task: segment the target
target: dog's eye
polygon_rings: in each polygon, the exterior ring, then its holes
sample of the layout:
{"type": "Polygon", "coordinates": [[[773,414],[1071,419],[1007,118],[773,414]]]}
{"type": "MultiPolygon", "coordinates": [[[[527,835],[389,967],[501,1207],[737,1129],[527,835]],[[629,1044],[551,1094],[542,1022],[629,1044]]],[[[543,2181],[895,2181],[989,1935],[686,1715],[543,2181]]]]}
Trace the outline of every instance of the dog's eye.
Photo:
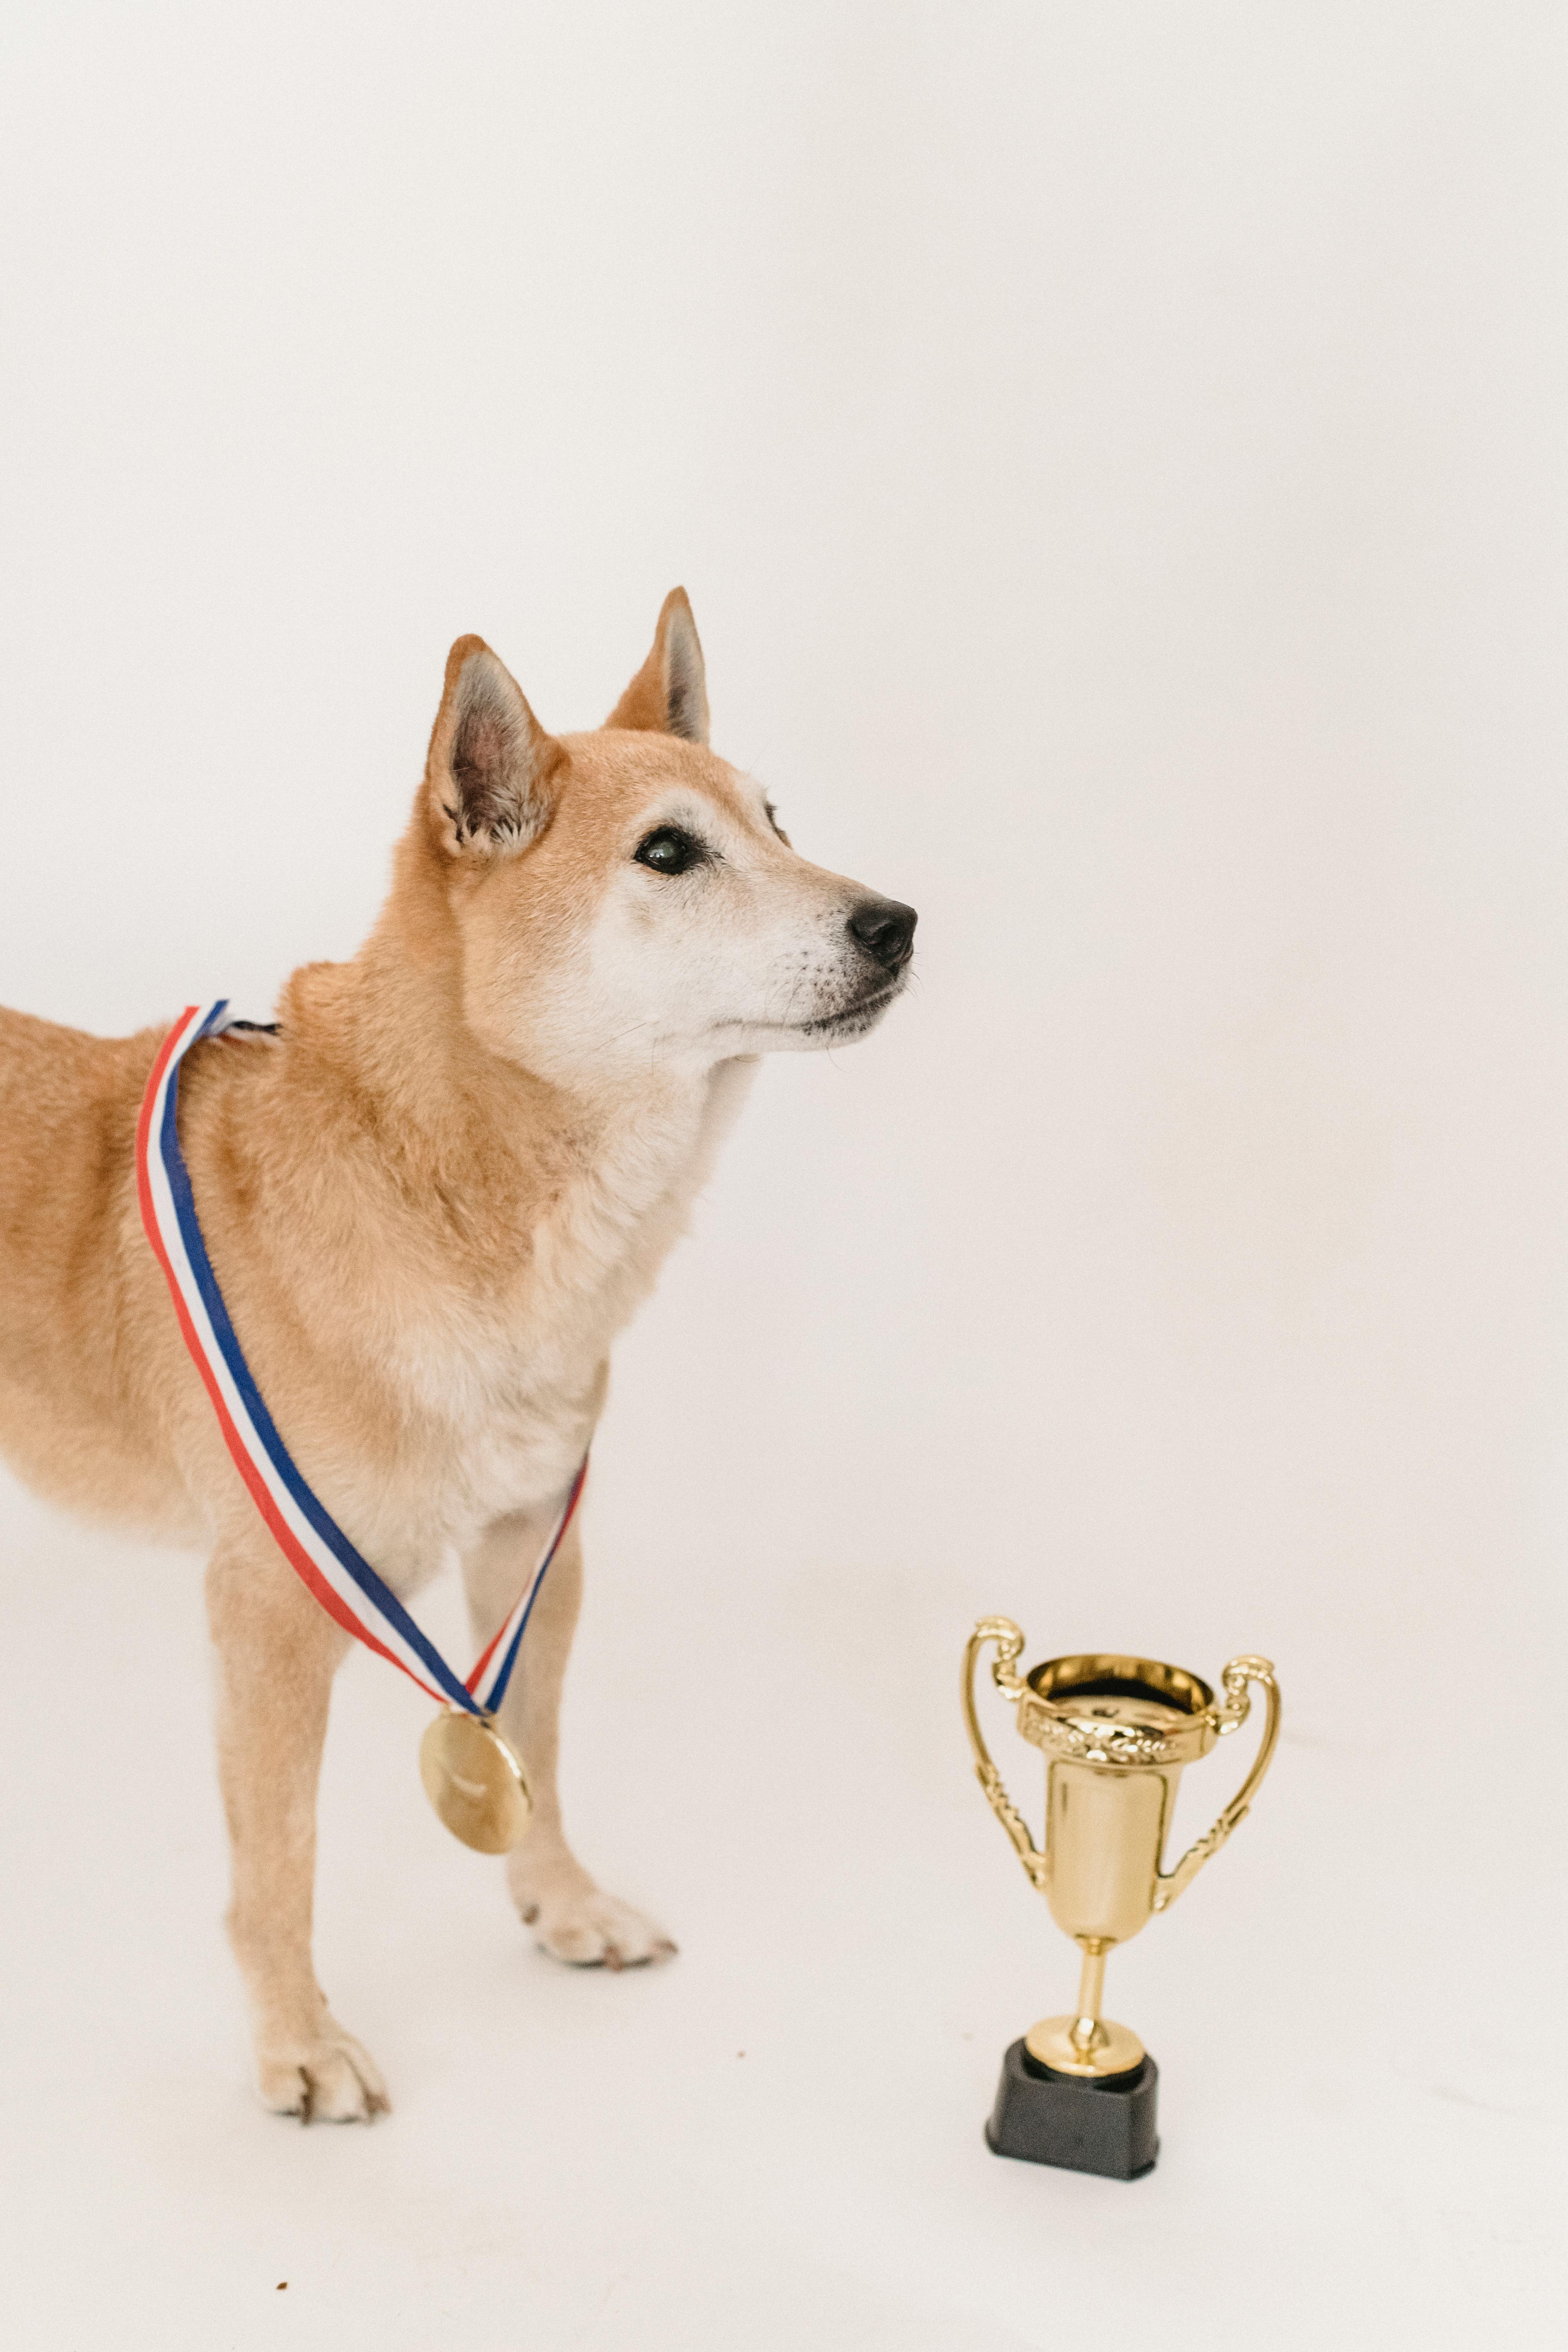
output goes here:
{"type": "Polygon", "coordinates": [[[786,845],[790,845],[789,837],[778,822],[777,813],[774,805],[770,799],[764,801],[764,809],[770,825],[777,837],[786,845]]]}
{"type": "Polygon", "coordinates": [[[636,861],[662,875],[679,875],[703,860],[708,854],[702,844],[689,834],[674,826],[662,826],[651,832],[641,841],[635,854],[636,861]]]}

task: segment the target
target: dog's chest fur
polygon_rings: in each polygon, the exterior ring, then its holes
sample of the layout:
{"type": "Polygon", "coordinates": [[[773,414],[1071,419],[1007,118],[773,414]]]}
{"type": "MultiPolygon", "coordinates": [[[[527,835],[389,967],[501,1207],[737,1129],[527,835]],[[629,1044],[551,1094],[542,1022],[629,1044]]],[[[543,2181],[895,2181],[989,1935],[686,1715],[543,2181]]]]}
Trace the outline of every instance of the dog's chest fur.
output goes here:
{"type": "Polygon", "coordinates": [[[591,1155],[527,1216],[519,1264],[491,1284],[467,1277],[405,1292],[383,1335],[383,1360],[403,1438],[395,1479],[378,1483],[368,1462],[359,1498],[363,1510],[416,1580],[446,1545],[464,1549],[500,1516],[547,1506],[563,1493],[589,1442],[604,1397],[610,1344],[652,1288],[664,1257],[685,1228],[694,1198],[744,1097],[752,1064],[727,1063],[691,1085],[630,1106],[602,1132],[591,1155]]]}

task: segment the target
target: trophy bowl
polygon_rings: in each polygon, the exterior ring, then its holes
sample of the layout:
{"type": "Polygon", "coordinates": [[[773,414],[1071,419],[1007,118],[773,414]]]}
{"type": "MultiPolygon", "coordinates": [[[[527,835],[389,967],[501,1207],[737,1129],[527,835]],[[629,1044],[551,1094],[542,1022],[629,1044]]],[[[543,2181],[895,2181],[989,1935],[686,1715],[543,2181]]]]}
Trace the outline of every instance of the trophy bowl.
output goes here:
{"type": "Polygon", "coordinates": [[[1008,2051],[987,2137],[994,2151],[1127,2179],[1147,2172],[1156,2158],[1157,2069],[1133,2031],[1101,2016],[1105,1957],[1174,1901],[1244,1818],[1273,1756],[1279,1726],[1279,1695],[1270,1661],[1248,1654],[1233,1659],[1221,1674],[1222,1698],[1199,1676],[1163,1662],[1121,1654],[1079,1654],[1051,1659],[1021,1676],[1016,1669],[1026,1638],[1011,1619],[989,1616],[978,1622],[966,1648],[961,1694],[978,1779],[1028,1875],[1082,1955],[1077,2011],[1043,2019],[1008,2051]],[[1248,1719],[1253,1684],[1266,1691],[1268,1711],[1263,1737],[1247,1778],[1210,1830],[1167,1873],[1162,1860],[1181,1774],[1248,1719]],[[995,1643],[992,1680],[1016,1709],[1016,1728],[1046,1759],[1045,1844],[1037,1848],[1028,1825],[1011,1801],[985,1744],[974,1703],[974,1668],[986,1643],[995,1643]]]}

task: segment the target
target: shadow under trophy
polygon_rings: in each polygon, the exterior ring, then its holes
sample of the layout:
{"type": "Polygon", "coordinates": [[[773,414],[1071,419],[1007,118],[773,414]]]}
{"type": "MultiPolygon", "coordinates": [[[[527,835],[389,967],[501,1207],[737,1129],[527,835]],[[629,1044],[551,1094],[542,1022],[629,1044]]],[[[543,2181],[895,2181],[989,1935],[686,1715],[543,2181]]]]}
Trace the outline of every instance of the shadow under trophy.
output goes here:
{"type": "Polygon", "coordinates": [[[966,1647],[962,1690],[964,1713],[981,1786],[1057,1924],[1078,1943],[1083,1956],[1077,2013],[1044,2019],[1006,2052],[986,2142],[998,2154],[1129,2179],[1151,2170],[1157,2156],[1157,2068],[1135,2033],[1100,2015],[1105,1956],[1172,1904],[1245,1817],[1274,1753],[1281,1706],[1270,1661],[1243,1654],[1223,1668],[1223,1701],[1196,1675],[1156,1661],[1112,1654],[1085,1654],[1049,1660],[1022,1676],[1016,1671],[1026,1636],[1009,1618],[994,1616],[980,1620],[966,1647]],[[1267,1719],[1260,1747],[1244,1783],[1211,1829],[1166,1874],[1160,1865],[1181,1771],[1247,1721],[1255,1682],[1267,1692],[1267,1719]],[[996,1643],[992,1679],[1016,1708],[1016,1729],[1047,1758],[1045,1845],[1037,1850],[987,1750],[974,1706],[974,1667],[986,1643],[996,1643]]]}

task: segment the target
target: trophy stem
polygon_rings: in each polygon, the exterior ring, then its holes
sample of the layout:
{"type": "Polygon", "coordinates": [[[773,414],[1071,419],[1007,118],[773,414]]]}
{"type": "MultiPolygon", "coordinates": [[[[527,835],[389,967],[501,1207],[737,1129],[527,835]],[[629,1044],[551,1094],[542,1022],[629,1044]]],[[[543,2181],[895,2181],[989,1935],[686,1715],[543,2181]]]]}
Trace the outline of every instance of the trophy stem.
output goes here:
{"type": "Polygon", "coordinates": [[[1077,2014],[1070,2032],[1073,2044],[1086,2059],[1093,2052],[1097,2040],[1104,2040],[1100,2028],[1106,1953],[1110,1946],[1104,1938],[1083,1938],[1081,1944],[1083,1955],[1077,2014]]]}
{"type": "Polygon", "coordinates": [[[1128,2027],[1102,2019],[1101,2009],[1105,1958],[1116,1940],[1110,1937],[1077,1937],[1082,1955],[1077,2014],[1044,2019],[1030,2030],[1024,2045],[1031,2058],[1054,2071],[1082,2078],[1099,2080],[1129,2073],[1142,2063],[1146,2053],[1139,2038],[1128,2027]]]}

